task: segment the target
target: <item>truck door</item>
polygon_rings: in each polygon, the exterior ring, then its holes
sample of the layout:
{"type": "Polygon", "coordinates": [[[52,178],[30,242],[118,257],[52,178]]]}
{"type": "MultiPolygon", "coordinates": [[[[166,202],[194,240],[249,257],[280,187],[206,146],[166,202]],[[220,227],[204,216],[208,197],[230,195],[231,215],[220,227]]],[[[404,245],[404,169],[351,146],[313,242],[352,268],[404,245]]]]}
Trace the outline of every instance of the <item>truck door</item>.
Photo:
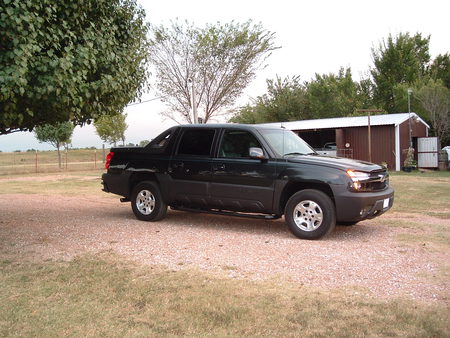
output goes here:
{"type": "Polygon", "coordinates": [[[171,178],[169,181],[170,187],[170,199],[183,206],[190,207],[206,207],[209,194],[209,186],[211,178],[212,152],[212,147],[216,131],[214,128],[185,128],[182,132],[180,141],[169,166],[169,174],[171,178]]]}
{"type": "Polygon", "coordinates": [[[276,163],[270,160],[263,160],[250,158],[249,153],[249,148],[254,147],[263,148],[256,136],[249,131],[236,129],[226,129],[223,132],[219,146],[219,150],[216,158],[212,160],[211,202],[214,208],[239,211],[264,212],[272,212],[272,204],[274,193],[274,186],[276,170],[276,163]]]}

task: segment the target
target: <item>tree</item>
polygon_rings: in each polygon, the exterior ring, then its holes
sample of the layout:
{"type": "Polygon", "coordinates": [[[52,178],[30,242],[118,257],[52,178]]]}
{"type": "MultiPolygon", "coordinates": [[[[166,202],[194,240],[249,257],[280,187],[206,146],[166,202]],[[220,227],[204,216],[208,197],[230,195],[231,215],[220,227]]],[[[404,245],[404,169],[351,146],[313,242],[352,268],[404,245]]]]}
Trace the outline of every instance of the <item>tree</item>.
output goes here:
{"type": "Polygon", "coordinates": [[[118,114],[114,115],[103,115],[93,122],[97,133],[103,142],[113,144],[115,147],[118,141],[122,141],[122,144],[125,145],[125,132],[128,127],[126,123],[126,114],[118,114]]]}
{"type": "Polygon", "coordinates": [[[436,57],[430,67],[430,73],[433,79],[440,80],[442,80],[447,88],[450,89],[450,57],[449,53],[445,53],[447,54],[441,54],[436,57]]]}
{"type": "Polygon", "coordinates": [[[264,66],[264,61],[275,48],[273,43],[274,33],[264,30],[261,25],[253,25],[251,21],[241,24],[232,22],[227,24],[207,25],[203,28],[198,28],[188,23],[182,24],[175,22],[168,28],[162,26],[152,27],[153,38],[151,38],[150,59],[156,69],[157,89],[168,108],[164,115],[176,121],[182,120],[189,123],[194,122],[190,112],[193,107],[199,110],[201,119],[205,123],[224,108],[232,106],[243,90],[254,77],[257,70],[264,66]]]}
{"type": "Polygon", "coordinates": [[[144,10],[133,0],[74,0],[70,1],[36,0],[23,1],[17,0],[3,0],[0,9],[0,134],[8,134],[16,131],[31,130],[36,126],[72,120],[73,124],[82,125],[104,114],[112,114],[118,111],[122,111],[126,104],[139,98],[146,85],[148,74],[146,65],[148,53],[146,35],[150,26],[144,22],[145,16],[144,10]]]}
{"type": "Polygon", "coordinates": [[[401,33],[395,37],[389,36],[387,39],[382,41],[377,48],[372,48],[372,54],[374,65],[371,69],[371,73],[374,84],[374,103],[379,107],[384,109],[390,113],[394,113],[405,110],[405,106],[399,106],[394,93],[395,86],[399,84],[411,84],[427,74],[430,60],[429,47],[430,36],[423,38],[419,32],[412,36],[407,33],[401,33]]]}
{"type": "Polygon", "coordinates": [[[150,140],[141,140],[139,143],[139,145],[140,147],[144,147],[150,143],[150,140]]]}
{"type": "Polygon", "coordinates": [[[307,111],[307,101],[305,88],[301,82],[299,75],[282,79],[278,77],[274,80],[267,80],[267,93],[257,97],[253,105],[247,105],[239,109],[235,116],[229,120],[232,122],[241,123],[254,123],[277,122],[306,119],[310,117],[307,111]]]}
{"type": "Polygon", "coordinates": [[[62,168],[61,160],[60,147],[71,142],[71,138],[73,133],[74,127],[72,123],[68,122],[60,122],[53,125],[47,124],[48,125],[37,126],[34,131],[36,137],[41,143],[44,142],[48,143],[57,148],[59,168],[62,168]]]}
{"type": "Polygon", "coordinates": [[[369,101],[367,84],[364,80],[360,83],[353,81],[350,68],[341,68],[336,76],[332,73],[322,75],[316,74],[314,79],[306,84],[310,113],[313,118],[324,118],[348,116],[354,113],[355,110],[361,108],[368,108],[369,101]]]}
{"type": "Polygon", "coordinates": [[[418,89],[416,95],[425,110],[428,114],[429,119],[436,135],[439,141],[445,141],[449,134],[450,122],[449,114],[450,96],[450,92],[448,88],[446,88],[442,81],[430,80],[427,84],[418,89]]]}

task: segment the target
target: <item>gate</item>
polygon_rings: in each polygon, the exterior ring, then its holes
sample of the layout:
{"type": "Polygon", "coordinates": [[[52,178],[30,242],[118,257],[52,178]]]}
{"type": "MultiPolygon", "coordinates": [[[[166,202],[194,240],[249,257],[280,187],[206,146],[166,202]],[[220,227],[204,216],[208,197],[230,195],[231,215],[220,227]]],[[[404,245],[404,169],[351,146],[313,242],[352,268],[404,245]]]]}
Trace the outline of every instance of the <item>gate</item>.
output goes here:
{"type": "Polygon", "coordinates": [[[439,154],[438,145],[438,137],[424,137],[417,139],[418,143],[418,168],[438,168],[438,152],[439,154]]]}

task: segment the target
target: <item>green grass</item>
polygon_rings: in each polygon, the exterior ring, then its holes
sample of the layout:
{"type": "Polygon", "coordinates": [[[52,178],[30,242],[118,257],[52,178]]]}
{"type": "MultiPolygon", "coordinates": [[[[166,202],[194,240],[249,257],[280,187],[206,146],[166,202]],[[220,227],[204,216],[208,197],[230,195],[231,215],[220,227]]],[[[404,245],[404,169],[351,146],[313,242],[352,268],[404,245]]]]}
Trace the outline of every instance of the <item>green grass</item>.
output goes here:
{"type": "Polygon", "coordinates": [[[383,219],[383,223],[389,226],[402,228],[407,231],[398,235],[397,238],[400,243],[410,246],[416,247],[421,246],[431,250],[443,252],[447,254],[450,253],[450,228],[444,224],[444,220],[450,219],[450,172],[415,172],[413,173],[397,173],[391,174],[391,184],[395,190],[395,195],[394,206],[390,212],[398,212],[405,215],[400,218],[390,219],[388,214],[383,219]],[[427,219],[430,217],[434,218],[434,220],[427,219]],[[441,218],[443,222],[439,222],[441,218]]]}
{"type": "Polygon", "coordinates": [[[101,255],[80,257],[68,263],[60,262],[31,263],[17,259],[1,261],[0,288],[0,336],[106,336],[111,337],[134,336],[261,336],[412,336],[447,337],[450,331],[450,308],[442,305],[427,305],[405,300],[382,300],[366,297],[358,290],[337,290],[321,291],[280,281],[260,282],[222,278],[197,271],[187,270],[176,272],[157,267],[138,266],[109,253],[101,255]]]}
{"type": "MultiPolygon", "coordinates": [[[[32,258],[18,253],[18,249],[0,239],[0,336],[14,337],[33,336],[41,337],[56,336],[139,336],[302,336],[306,337],[331,336],[360,336],[450,337],[450,306],[440,303],[425,304],[408,299],[383,299],[367,296],[366,290],[353,288],[337,289],[316,289],[295,284],[280,279],[263,282],[232,279],[195,270],[172,271],[162,267],[137,265],[109,252],[98,255],[85,255],[68,262],[32,262],[32,258]]],[[[433,249],[448,256],[450,249],[450,229],[437,222],[421,222],[416,216],[447,218],[449,213],[450,177],[447,173],[401,174],[391,175],[391,181],[396,191],[393,211],[402,217],[389,218],[389,213],[382,217],[384,224],[406,230],[398,236],[399,242],[409,246],[433,249]]],[[[9,179],[0,181],[0,193],[92,195],[102,194],[100,180],[101,171],[60,174],[57,180],[40,180],[44,175],[31,175],[37,180],[23,181],[20,175],[4,177],[9,179]]],[[[448,284],[450,269],[446,262],[435,262],[440,270],[435,273],[418,277],[448,284]]],[[[223,266],[224,270],[233,270],[233,266],[223,266]]]]}
{"type": "Polygon", "coordinates": [[[53,178],[47,174],[36,174],[30,177],[35,177],[36,180],[31,179],[26,181],[22,180],[23,175],[19,176],[18,175],[3,177],[8,179],[6,180],[0,180],[1,187],[0,190],[0,194],[39,194],[54,195],[54,194],[70,196],[87,195],[98,195],[107,196],[103,191],[102,193],[101,176],[103,171],[98,170],[87,173],[64,173],[53,178]]]}
{"type": "Polygon", "coordinates": [[[426,215],[448,219],[450,218],[450,171],[446,172],[434,172],[422,173],[418,172],[410,174],[397,173],[391,174],[391,184],[395,190],[395,199],[392,211],[407,212],[417,214],[426,215]]]}
{"type": "MultiPolygon", "coordinates": [[[[60,169],[58,165],[58,156],[56,150],[52,151],[26,152],[14,152],[12,153],[0,152],[0,175],[40,173],[45,173],[67,171],[93,170],[103,168],[103,159],[104,157],[102,149],[70,149],[67,153],[63,150],[61,151],[62,163],[64,168],[60,169]]],[[[106,148],[105,155],[110,151],[106,148]]]]}

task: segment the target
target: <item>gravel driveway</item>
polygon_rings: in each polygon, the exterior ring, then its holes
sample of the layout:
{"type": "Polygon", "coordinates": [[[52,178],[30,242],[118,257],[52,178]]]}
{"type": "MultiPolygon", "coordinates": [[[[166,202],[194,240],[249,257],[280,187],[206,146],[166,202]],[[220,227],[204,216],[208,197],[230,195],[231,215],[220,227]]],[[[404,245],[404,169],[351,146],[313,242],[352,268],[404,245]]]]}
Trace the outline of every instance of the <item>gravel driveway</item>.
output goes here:
{"type": "MultiPolygon", "coordinates": [[[[194,268],[222,273],[237,278],[263,279],[282,276],[302,286],[324,287],[361,286],[378,297],[405,296],[420,300],[432,300],[448,303],[450,294],[448,285],[438,275],[438,262],[444,260],[443,254],[430,249],[422,244],[412,245],[403,245],[395,239],[399,233],[407,233],[408,229],[388,227],[382,223],[390,217],[407,218],[408,215],[389,213],[371,221],[365,221],[353,227],[339,227],[327,238],[317,241],[298,240],[290,233],[282,220],[269,221],[171,211],[163,221],[152,223],[141,222],[134,218],[129,203],[121,203],[107,194],[102,198],[92,196],[73,197],[38,195],[0,195],[0,250],[4,252],[5,247],[38,259],[60,259],[67,260],[82,253],[110,250],[145,264],[161,264],[173,269],[194,268]]],[[[450,225],[450,220],[434,219],[436,221],[450,225]]]]}

